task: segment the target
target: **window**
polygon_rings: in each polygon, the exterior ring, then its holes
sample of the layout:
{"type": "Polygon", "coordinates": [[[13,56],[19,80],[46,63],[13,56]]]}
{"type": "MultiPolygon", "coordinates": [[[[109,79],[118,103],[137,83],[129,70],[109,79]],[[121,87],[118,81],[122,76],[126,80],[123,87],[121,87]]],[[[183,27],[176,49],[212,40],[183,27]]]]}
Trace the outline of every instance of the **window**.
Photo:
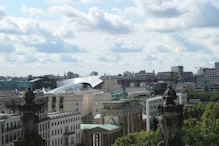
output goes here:
{"type": "Polygon", "coordinates": [[[56,101],[56,97],[52,97],[52,103],[55,103],[56,101]]]}
{"type": "Polygon", "coordinates": [[[4,136],[2,136],[2,145],[4,145],[4,136]]]}
{"type": "Polygon", "coordinates": [[[60,103],[63,103],[64,97],[60,97],[60,103]]]}
{"type": "Polygon", "coordinates": [[[65,141],[65,145],[68,145],[68,138],[66,136],[65,141]]]}

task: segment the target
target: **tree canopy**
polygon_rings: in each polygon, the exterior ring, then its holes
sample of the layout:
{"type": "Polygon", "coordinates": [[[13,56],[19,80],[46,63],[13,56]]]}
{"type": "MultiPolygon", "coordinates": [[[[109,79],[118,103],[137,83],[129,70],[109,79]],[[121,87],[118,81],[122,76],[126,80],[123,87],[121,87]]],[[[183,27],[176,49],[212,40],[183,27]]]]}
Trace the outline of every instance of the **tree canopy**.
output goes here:
{"type": "MultiPolygon", "coordinates": [[[[186,108],[184,111],[184,118],[182,130],[182,140],[183,140],[185,144],[192,146],[217,146],[219,143],[219,102],[215,103],[209,103],[208,105],[204,105],[200,104],[196,106],[186,108]]],[[[113,146],[143,146],[141,145],[155,146],[157,145],[160,139],[160,133],[159,128],[156,132],[148,131],[142,131],[137,133],[133,133],[128,135],[124,137],[118,138],[115,142],[113,146]]]]}
{"type": "Polygon", "coordinates": [[[190,99],[200,99],[202,103],[203,102],[215,102],[219,101],[219,92],[215,93],[209,92],[197,93],[199,92],[189,92],[187,93],[187,97],[188,101],[190,99]]]}

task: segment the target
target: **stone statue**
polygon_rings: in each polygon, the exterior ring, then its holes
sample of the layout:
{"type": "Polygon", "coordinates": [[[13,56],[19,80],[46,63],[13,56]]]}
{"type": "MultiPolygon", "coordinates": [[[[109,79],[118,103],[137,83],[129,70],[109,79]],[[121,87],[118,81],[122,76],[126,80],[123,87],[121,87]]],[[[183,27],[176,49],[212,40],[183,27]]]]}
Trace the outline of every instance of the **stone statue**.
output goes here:
{"type": "Polygon", "coordinates": [[[24,99],[25,97],[25,102],[28,104],[33,104],[33,99],[34,101],[35,96],[33,92],[29,86],[25,94],[24,99]]]}
{"type": "Polygon", "coordinates": [[[161,131],[161,140],[157,146],[185,146],[182,141],[181,138],[181,129],[183,121],[183,105],[178,105],[173,101],[178,98],[177,97],[176,93],[172,88],[171,86],[168,86],[168,88],[164,93],[163,99],[164,97],[164,102],[163,106],[158,106],[158,109],[161,115],[159,118],[159,123],[158,125],[161,131]]]}
{"type": "Polygon", "coordinates": [[[127,91],[126,93],[126,88],[123,87],[123,91],[120,93],[116,92],[112,92],[110,93],[113,100],[119,100],[123,98],[123,99],[127,99],[128,95],[127,91]]]}
{"type": "Polygon", "coordinates": [[[37,125],[39,121],[39,116],[38,118],[37,112],[41,109],[43,105],[35,103],[34,100],[35,96],[31,88],[28,88],[26,92],[24,97],[25,101],[23,105],[19,105],[19,108],[22,114],[21,118],[22,124],[22,133],[20,137],[18,137],[18,139],[14,141],[14,145],[17,146],[45,146],[46,144],[46,139],[44,139],[39,135],[38,134],[37,125]]]}

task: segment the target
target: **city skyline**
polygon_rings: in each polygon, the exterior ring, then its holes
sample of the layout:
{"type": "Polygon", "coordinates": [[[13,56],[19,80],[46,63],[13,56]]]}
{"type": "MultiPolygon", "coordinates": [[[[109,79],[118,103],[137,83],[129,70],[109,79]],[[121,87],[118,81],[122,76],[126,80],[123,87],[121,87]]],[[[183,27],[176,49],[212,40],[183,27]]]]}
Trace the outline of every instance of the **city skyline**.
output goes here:
{"type": "Polygon", "coordinates": [[[194,67],[214,67],[214,62],[219,61],[218,52],[219,20],[217,19],[219,14],[219,2],[215,0],[187,1],[173,0],[164,1],[158,0],[153,1],[135,0],[115,0],[111,1],[107,0],[66,0],[62,1],[54,0],[42,0],[35,2],[25,0],[16,2],[9,0],[0,2],[0,69],[1,67],[0,75],[19,76],[26,76],[30,74],[35,76],[46,74],[62,75],[66,72],[71,71],[84,76],[93,71],[97,71],[101,76],[105,73],[120,74],[127,70],[131,72],[138,72],[143,69],[150,73],[154,70],[157,72],[170,71],[171,66],[183,65],[185,71],[191,71],[196,73],[197,69],[194,67]]]}

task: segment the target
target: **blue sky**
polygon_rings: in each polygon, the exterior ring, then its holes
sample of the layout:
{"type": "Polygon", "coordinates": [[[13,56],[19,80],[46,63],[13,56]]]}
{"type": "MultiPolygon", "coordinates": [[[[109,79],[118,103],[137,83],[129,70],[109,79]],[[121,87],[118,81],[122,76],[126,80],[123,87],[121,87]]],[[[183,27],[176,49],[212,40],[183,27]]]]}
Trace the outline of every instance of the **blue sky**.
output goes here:
{"type": "Polygon", "coordinates": [[[218,53],[219,31],[219,0],[192,0],[188,1],[176,0],[154,0],[150,1],[140,0],[41,0],[37,1],[21,0],[17,1],[11,0],[0,0],[0,75],[11,75],[15,73],[16,76],[52,74],[64,74],[64,72],[72,71],[82,75],[86,75],[93,71],[98,71],[100,75],[107,73],[117,74],[126,71],[137,72],[144,69],[148,72],[157,71],[169,71],[172,65],[183,65],[185,70],[196,72],[195,67],[201,66],[214,67],[214,62],[219,61],[218,53]]]}

